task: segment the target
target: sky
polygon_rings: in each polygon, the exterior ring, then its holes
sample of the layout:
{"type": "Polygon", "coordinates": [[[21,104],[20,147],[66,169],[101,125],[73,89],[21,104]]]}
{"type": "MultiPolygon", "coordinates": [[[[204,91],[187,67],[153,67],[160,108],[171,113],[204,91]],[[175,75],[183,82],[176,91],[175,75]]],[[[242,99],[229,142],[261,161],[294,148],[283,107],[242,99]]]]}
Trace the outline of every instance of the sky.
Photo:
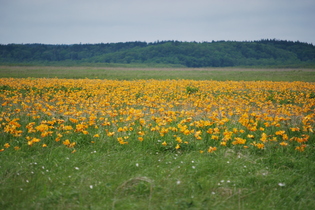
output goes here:
{"type": "Polygon", "coordinates": [[[230,41],[251,41],[263,39],[275,39],[305,42],[315,45],[315,0],[0,0],[0,44],[18,43],[69,44],[79,44],[112,43],[134,41],[143,41],[150,42],[170,40],[203,42],[223,40],[230,41]]]}

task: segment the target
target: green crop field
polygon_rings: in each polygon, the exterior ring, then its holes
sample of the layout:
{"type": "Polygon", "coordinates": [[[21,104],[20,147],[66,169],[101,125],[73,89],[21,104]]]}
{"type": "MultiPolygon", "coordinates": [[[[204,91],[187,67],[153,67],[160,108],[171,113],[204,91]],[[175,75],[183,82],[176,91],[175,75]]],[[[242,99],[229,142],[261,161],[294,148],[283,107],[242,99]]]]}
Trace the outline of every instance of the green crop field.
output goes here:
{"type": "Polygon", "coordinates": [[[202,69],[170,68],[73,67],[8,66],[0,66],[0,209],[263,209],[315,209],[315,75],[315,69],[264,69],[208,68],[202,69]]]}

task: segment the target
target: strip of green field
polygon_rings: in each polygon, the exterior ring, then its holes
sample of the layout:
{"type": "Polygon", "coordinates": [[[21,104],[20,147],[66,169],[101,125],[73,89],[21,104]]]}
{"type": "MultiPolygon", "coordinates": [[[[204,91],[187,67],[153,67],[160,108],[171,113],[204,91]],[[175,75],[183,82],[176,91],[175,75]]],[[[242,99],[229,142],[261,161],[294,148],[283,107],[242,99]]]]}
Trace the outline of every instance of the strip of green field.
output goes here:
{"type": "Polygon", "coordinates": [[[315,82],[315,69],[262,69],[252,68],[254,69],[246,68],[124,68],[118,67],[114,68],[108,67],[66,67],[32,66],[0,66],[0,77],[25,78],[29,77],[40,78],[77,78],[104,79],[125,80],[148,79],[157,79],[161,80],[170,79],[182,79],[205,80],[213,80],[224,81],[228,80],[239,81],[243,80],[246,81],[257,81],[261,80],[268,81],[296,81],[315,82]]]}

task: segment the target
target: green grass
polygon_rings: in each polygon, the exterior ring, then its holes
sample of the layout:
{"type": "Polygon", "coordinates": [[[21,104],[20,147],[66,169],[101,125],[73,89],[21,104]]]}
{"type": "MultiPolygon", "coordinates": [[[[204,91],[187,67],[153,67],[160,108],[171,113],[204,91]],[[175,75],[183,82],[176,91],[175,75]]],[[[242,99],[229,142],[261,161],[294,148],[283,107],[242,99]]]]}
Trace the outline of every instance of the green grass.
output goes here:
{"type": "Polygon", "coordinates": [[[256,153],[238,152],[228,149],[209,154],[202,154],[194,152],[181,153],[146,150],[126,145],[110,147],[106,147],[106,144],[99,143],[91,146],[86,146],[74,153],[63,147],[45,148],[31,152],[16,151],[1,154],[1,166],[0,205],[1,209],[314,209],[315,205],[314,195],[315,179],[314,154],[294,153],[290,155],[279,153],[256,153]]]}
{"type": "Polygon", "coordinates": [[[253,69],[247,68],[198,68],[194,69],[190,68],[134,68],[112,67],[61,67],[39,66],[0,66],[0,77],[24,78],[28,77],[43,78],[41,77],[50,78],[73,78],[108,79],[123,80],[146,79],[182,79],[205,80],[216,80],[220,81],[231,80],[238,81],[242,80],[247,81],[263,80],[268,81],[298,81],[315,82],[315,69],[261,69],[257,68],[253,69]]]}

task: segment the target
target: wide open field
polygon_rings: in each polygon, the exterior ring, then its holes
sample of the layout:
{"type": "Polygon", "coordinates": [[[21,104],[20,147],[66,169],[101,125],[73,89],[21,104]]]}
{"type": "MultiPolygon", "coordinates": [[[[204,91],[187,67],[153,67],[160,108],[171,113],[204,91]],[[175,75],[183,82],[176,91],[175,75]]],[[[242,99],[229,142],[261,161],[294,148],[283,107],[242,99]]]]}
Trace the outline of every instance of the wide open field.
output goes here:
{"type": "Polygon", "coordinates": [[[28,66],[0,66],[0,77],[25,78],[29,77],[44,78],[69,78],[73,79],[82,78],[88,78],[92,79],[96,78],[101,79],[127,80],[142,79],[181,79],[204,80],[211,80],[224,81],[228,80],[241,81],[241,80],[248,81],[255,81],[259,80],[272,81],[298,81],[315,82],[315,69],[266,69],[252,68],[254,69],[246,68],[194,68],[196,69],[188,68],[119,68],[91,67],[62,67],[28,66]]]}
{"type": "MultiPolygon", "coordinates": [[[[309,70],[300,70],[306,81],[291,82],[278,81],[274,75],[273,81],[231,81],[233,72],[241,72],[254,78],[255,73],[289,73],[297,77],[299,70],[281,71],[277,70],[257,71],[225,69],[221,72],[197,69],[205,74],[226,72],[221,81],[205,80],[194,71],[189,69],[162,69],[158,71],[151,70],[121,69],[131,76],[125,81],[122,74],[115,79],[59,79],[63,77],[82,78],[86,68],[77,68],[25,67],[2,67],[1,74],[15,74],[26,78],[0,78],[0,209],[265,209],[315,209],[314,193],[315,189],[315,137],[314,133],[315,117],[315,83],[307,80],[306,74],[314,74],[309,70]],[[153,72],[161,77],[167,75],[160,73],[177,72],[182,78],[196,76],[196,80],[159,80],[146,78],[139,80],[131,75],[142,75],[141,72],[153,72]],[[42,76],[59,78],[34,78],[46,72],[51,72],[51,76],[42,76]],[[34,72],[29,76],[25,72],[34,72]]],[[[92,68],[93,73],[99,71],[101,76],[105,71],[115,75],[118,71],[92,68]]]]}

